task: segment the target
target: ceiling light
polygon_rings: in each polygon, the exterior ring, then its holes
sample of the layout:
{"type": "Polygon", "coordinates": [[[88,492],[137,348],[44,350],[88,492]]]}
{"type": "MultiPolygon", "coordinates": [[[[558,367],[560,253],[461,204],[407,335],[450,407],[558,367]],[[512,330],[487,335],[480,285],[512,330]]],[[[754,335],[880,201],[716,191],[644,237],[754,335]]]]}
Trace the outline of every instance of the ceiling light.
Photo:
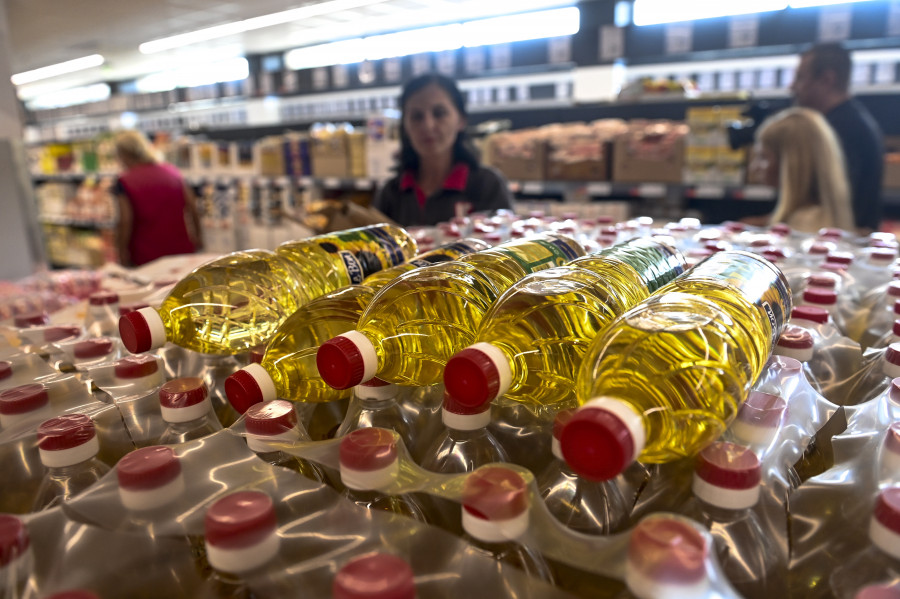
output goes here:
{"type": "Polygon", "coordinates": [[[96,54],[83,57],[12,75],[11,80],[14,85],[21,85],[37,81],[102,65],[105,59],[102,55],[96,54]]]}
{"type": "Polygon", "coordinates": [[[757,13],[782,10],[788,7],[787,0],[760,0],[753,2],[746,0],[683,0],[677,3],[670,0],[634,0],[633,15],[634,24],[638,26],[650,25],[757,13]]]}
{"type": "Polygon", "coordinates": [[[578,32],[580,27],[580,10],[575,7],[505,16],[468,22],[463,24],[463,45],[471,47],[572,35],[578,32]]]}
{"type": "Polygon", "coordinates": [[[387,0],[330,0],[320,3],[215,26],[146,42],[139,45],[140,52],[146,54],[154,53],[250,31],[309,18],[385,2],[387,0]]]}
{"type": "Polygon", "coordinates": [[[832,5],[854,3],[869,0],[791,0],[788,5],[792,8],[801,8],[832,5]]]}
{"type": "Polygon", "coordinates": [[[111,92],[110,85],[103,83],[62,90],[38,95],[26,101],[26,106],[31,110],[58,108],[109,99],[111,92]]]}
{"type": "Polygon", "coordinates": [[[295,49],[284,54],[285,65],[290,69],[304,69],[341,64],[350,64],[364,61],[366,57],[364,42],[363,38],[356,38],[347,40],[295,49]]]}
{"type": "Polygon", "coordinates": [[[147,93],[172,90],[178,87],[191,87],[229,81],[242,80],[249,76],[249,65],[246,58],[240,57],[208,63],[193,63],[177,68],[151,74],[140,78],[135,81],[135,86],[138,92],[147,93]]]}

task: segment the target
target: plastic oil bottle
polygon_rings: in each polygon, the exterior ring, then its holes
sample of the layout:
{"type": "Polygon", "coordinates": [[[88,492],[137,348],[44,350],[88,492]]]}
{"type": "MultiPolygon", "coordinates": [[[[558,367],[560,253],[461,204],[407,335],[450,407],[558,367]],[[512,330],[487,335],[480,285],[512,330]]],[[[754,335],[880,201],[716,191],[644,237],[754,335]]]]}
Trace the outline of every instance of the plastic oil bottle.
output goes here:
{"type": "Polygon", "coordinates": [[[382,289],[367,308],[356,328],[324,343],[317,353],[317,366],[325,382],[338,389],[349,388],[373,377],[401,385],[426,386],[441,382],[444,367],[449,358],[474,342],[477,329],[493,302],[505,291],[528,274],[564,264],[584,254],[583,248],[573,239],[559,234],[546,233],[522,239],[513,240],[487,250],[465,256],[456,261],[419,269],[401,276],[382,289]]]}
{"type": "Polygon", "coordinates": [[[284,321],[272,337],[259,364],[249,366],[227,379],[225,389],[232,406],[242,414],[253,403],[279,398],[314,403],[334,401],[347,397],[350,392],[336,389],[324,383],[318,372],[315,361],[317,350],[323,342],[355,328],[366,307],[379,289],[393,279],[408,271],[457,258],[489,246],[477,239],[464,239],[419,255],[412,261],[383,270],[366,278],[362,285],[348,286],[321,296],[302,307],[284,321]]]}
{"type": "Polygon", "coordinates": [[[403,262],[417,253],[415,241],[402,229],[389,225],[377,225],[310,238],[281,245],[275,252],[256,250],[233,253],[201,266],[177,283],[158,309],[144,308],[125,315],[118,322],[124,345],[134,354],[162,347],[167,340],[200,353],[219,354],[240,353],[268,340],[282,322],[299,308],[318,296],[351,284],[361,283],[366,275],[403,262]]]}
{"type": "Polygon", "coordinates": [[[476,404],[505,395],[510,400],[547,406],[574,402],[575,374],[591,341],[617,317],[681,274],[686,266],[681,254],[664,243],[650,238],[633,240],[575,260],[567,265],[531,274],[514,285],[496,301],[485,316],[477,335],[477,343],[456,354],[447,364],[444,375],[445,386],[458,401],[476,404]]]}
{"type": "Polygon", "coordinates": [[[613,322],[591,345],[582,363],[577,382],[578,401],[582,406],[563,431],[561,445],[566,460],[580,475],[602,480],[615,477],[637,458],[646,463],[664,463],[693,455],[718,437],[735,417],[753,382],[759,377],[791,311],[791,293],[783,274],[763,257],[744,252],[726,251],[715,254],[613,322]]]}

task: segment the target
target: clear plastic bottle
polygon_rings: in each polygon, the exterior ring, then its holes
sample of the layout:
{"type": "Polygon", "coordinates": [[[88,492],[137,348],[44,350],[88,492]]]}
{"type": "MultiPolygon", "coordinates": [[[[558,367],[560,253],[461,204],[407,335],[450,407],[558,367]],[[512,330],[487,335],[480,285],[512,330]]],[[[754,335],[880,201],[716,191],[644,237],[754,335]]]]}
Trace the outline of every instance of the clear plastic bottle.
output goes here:
{"type": "Polygon", "coordinates": [[[551,514],[567,527],[580,533],[594,535],[605,535],[618,532],[623,529],[629,521],[631,504],[623,495],[618,485],[612,481],[593,481],[582,478],[567,465],[561,451],[559,440],[565,425],[574,413],[574,409],[560,411],[555,417],[553,431],[552,452],[555,459],[537,478],[537,485],[541,496],[551,514]]]}
{"type": "Polygon", "coordinates": [[[229,376],[241,368],[241,364],[235,356],[203,355],[200,360],[201,367],[190,375],[200,377],[209,389],[209,396],[218,419],[223,427],[228,427],[238,420],[241,415],[230,405],[225,388],[225,382],[229,376]]]}
{"type": "Polygon", "coordinates": [[[725,437],[752,450],[762,460],[770,450],[784,421],[787,405],[786,399],[774,394],[755,390],[750,392],[747,399],[741,406],[735,419],[725,433],[725,437]]]}
{"type": "Polygon", "coordinates": [[[184,377],[164,383],[159,392],[159,401],[162,418],[168,425],[158,441],[160,445],[176,444],[205,437],[223,429],[213,409],[205,383],[199,377],[184,377]]]}
{"type": "Polygon", "coordinates": [[[900,487],[891,487],[881,491],[876,500],[870,521],[868,533],[871,544],[855,554],[846,556],[842,564],[831,573],[829,581],[833,596],[837,599],[853,599],[858,591],[868,585],[894,580],[900,568],[900,487]]]}
{"type": "Polygon", "coordinates": [[[465,540],[469,541],[475,549],[487,556],[522,570],[532,577],[552,584],[554,579],[553,573],[541,554],[519,542],[528,531],[530,514],[529,490],[524,480],[517,472],[501,466],[486,466],[472,473],[465,479],[462,498],[462,522],[465,540]]]}
{"type": "Polygon", "coordinates": [[[186,485],[180,461],[171,448],[162,446],[150,446],[130,452],[116,464],[119,497],[122,504],[131,515],[132,524],[140,525],[148,522],[149,518],[185,494],[186,485]]]}
{"type": "Polygon", "coordinates": [[[727,442],[716,442],[699,453],[695,468],[692,487],[694,496],[684,508],[682,513],[707,527],[713,536],[719,563],[731,584],[745,599],[752,599],[785,596],[787,592],[787,556],[783,556],[771,536],[766,533],[754,508],[760,500],[761,471],[759,459],[750,449],[727,442]]]}
{"type": "Polygon", "coordinates": [[[368,276],[364,279],[362,284],[373,288],[376,292],[401,275],[412,270],[458,259],[466,255],[489,249],[491,245],[482,240],[475,238],[464,238],[459,240],[455,240],[428,251],[418,254],[407,262],[379,271],[368,276]]]}
{"type": "Polygon", "coordinates": [[[54,507],[76,496],[96,482],[109,471],[109,467],[96,457],[100,448],[94,424],[88,416],[81,414],[70,414],[56,417],[42,423],[37,430],[38,445],[41,462],[47,470],[37,492],[33,511],[40,511],[54,507]]]}
{"type": "Polygon", "coordinates": [[[546,233],[524,239],[511,241],[489,249],[464,256],[458,260],[415,270],[399,277],[379,291],[362,316],[356,329],[340,335],[322,344],[317,353],[317,367],[324,381],[336,389],[349,388],[376,376],[389,382],[413,386],[428,386],[440,382],[447,359],[473,342],[478,327],[493,302],[505,291],[528,274],[563,264],[584,254],[583,248],[575,241],[562,235],[546,233]]]}
{"type": "Polygon", "coordinates": [[[288,443],[309,440],[309,436],[301,429],[293,404],[284,400],[275,400],[251,406],[244,415],[248,447],[264,461],[272,465],[288,468],[318,482],[324,482],[328,479],[319,466],[278,449],[272,443],[288,443]]]}
{"type": "Polygon", "coordinates": [[[51,375],[56,372],[51,368],[42,360],[36,356],[28,354],[21,354],[16,356],[12,356],[5,360],[0,360],[0,390],[31,383],[37,378],[51,375]]]}
{"type": "Polygon", "coordinates": [[[389,488],[400,472],[399,456],[394,435],[391,431],[379,428],[364,428],[352,432],[342,438],[340,445],[340,474],[341,482],[344,487],[343,495],[359,506],[374,510],[379,510],[406,516],[422,522],[427,522],[426,512],[412,495],[392,495],[385,492],[384,488],[389,488]]]}
{"type": "Polygon", "coordinates": [[[25,421],[40,421],[50,419],[53,415],[49,395],[44,385],[37,383],[32,383],[11,388],[0,392],[0,429],[10,429],[25,421]]]}
{"type": "Polygon", "coordinates": [[[164,382],[163,374],[159,367],[159,362],[156,357],[149,355],[129,356],[116,361],[114,367],[114,378],[113,383],[116,388],[116,392],[133,396],[153,393],[161,387],[164,382]]]}
{"type": "Polygon", "coordinates": [[[444,372],[444,385],[458,401],[478,403],[502,396],[515,401],[548,406],[574,402],[575,373],[591,341],[617,317],[683,272],[685,263],[681,254],[663,243],[652,239],[637,239],[572,261],[568,265],[528,275],[505,292],[492,306],[485,316],[477,333],[477,342],[449,359],[444,372]]]}
{"type": "Polygon", "coordinates": [[[900,318],[893,321],[890,329],[870,345],[871,348],[876,349],[880,349],[886,347],[892,343],[900,341],[900,318]]]}
{"type": "Polygon", "coordinates": [[[872,355],[876,361],[872,363],[872,368],[868,376],[863,377],[848,391],[843,403],[846,406],[851,406],[864,404],[884,393],[890,386],[894,378],[900,377],[900,342],[889,345],[880,351],[882,356],[872,355]]]}
{"type": "Polygon", "coordinates": [[[120,334],[129,352],[138,353],[162,347],[168,340],[199,353],[220,354],[240,353],[268,340],[286,318],[314,298],[348,285],[360,283],[366,275],[403,262],[415,254],[415,241],[400,228],[390,225],[374,225],[283,244],[274,251],[254,250],[234,253],[201,266],[175,285],[158,310],[146,308],[124,315],[119,322],[120,334]]]}
{"type": "Polygon", "coordinates": [[[30,544],[30,538],[28,530],[22,519],[16,516],[8,514],[0,514],[0,595],[9,599],[19,599],[25,597],[32,580],[34,565],[34,559],[30,544]]]}
{"type": "Polygon", "coordinates": [[[118,294],[114,292],[102,291],[91,294],[88,299],[88,307],[86,316],[83,326],[87,334],[92,337],[111,336],[118,336],[119,307],[120,299],[118,294]]]}
{"type": "Polygon", "coordinates": [[[781,271],[761,257],[743,252],[718,252],[616,320],[591,344],[578,375],[578,401],[583,405],[562,432],[561,446],[566,460],[580,475],[600,480],[614,478],[636,459],[646,463],[662,463],[693,455],[719,436],[734,418],[750,387],[762,372],[791,309],[791,295],[781,271]]]}
{"type": "Polygon", "coordinates": [[[412,569],[407,561],[400,557],[384,553],[373,553],[354,558],[343,565],[335,576],[332,587],[332,599],[416,599],[417,593],[412,569]]]}
{"type": "Polygon", "coordinates": [[[248,577],[256,575],[277,562],[281,543],[277,530],[278,524],[274,503],[268,495],[260,491],[248,490],[232,493],[218,500],[207,509],[204,521],[206,558],[212,570],[207,591],[201,596],[234,599],[252,599],[257,597],[246,583],[248,577]]]}
{"type": "Polygon", "coordinates": [[[788,357],[796,360],[802,364],[804,374],[812,387],[821,393],[818,379],[809,366],[813,359],[815,351],[815,338],[809,330],[789,323],[784,329],[777,342],[773,351],[774,355],[788,357]]]}
{"type": "MultiPolygon", "coordinates": [[[[895,306],[900,297],[900,281],[894,279],[886,285],[879,297],[872,297],[870,306],[861,305],[856,318],[851,318],[847,323],[847,334],[852,338],[858,340],[863,347],[871,347],[888,333],[898,316],[895,312],[895,306]]],[[[868,293],[863,300],[868,299],[868,293]]]]}
{"type": "Polygon", "coordinates": [[[416,432],[414,424],[408,418],[408,414],[400,408],[398,397],[402,388],[376,378],[355,387],[344,419],[335,433],[335,437],[341,437],[355,430],[370,427],[377,427],[395,431],[408,450],[415,446],[416,432]]]}
{"type": "Polygon", "coordinates": [[[860,589],[853,597],[853,599],[900,599],[900,584],[896,583],[891,584],[886,583],[882,584],[877,584],[869,585],[860,589]]]}

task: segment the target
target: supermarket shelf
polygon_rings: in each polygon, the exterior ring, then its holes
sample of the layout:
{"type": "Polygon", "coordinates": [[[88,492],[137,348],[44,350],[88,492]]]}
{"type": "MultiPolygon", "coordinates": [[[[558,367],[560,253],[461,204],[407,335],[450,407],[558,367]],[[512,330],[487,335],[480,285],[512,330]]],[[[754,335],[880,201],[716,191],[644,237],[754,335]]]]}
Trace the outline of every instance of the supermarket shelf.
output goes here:
{"type": "Polygon", "coordinates": [[[35,183],[52,182],[79,182],[91,177],[114,177],[118,174],[111,172],[95,172],[91,173],[70,173],[40,174],[34,173],[30,176],[35,183]]]}
{"type": "Polygon", "coordinates": [[[671,194],[680,194],[689,199],[762,201],[775,200],[775,189],[764,186],[731,186],[711,184],[692,185],[665,183],[578,182],[559,181],[518,181],[509,183],[510,191],[521,196],[551,196],[568,197],[571,193],[598,199],[610,197],[620,198],[657,199],[667,197],[671,194]]]}
{"type": "Polygon", "coordinates": [[[46,224],[66,226],[75,228],[94,229],[102,230],[103,229],[110,229],[114,227],[114,222],[80,219],[76,219],[64,216],[42,215],[37,218],[42,224],[46,224]]]}

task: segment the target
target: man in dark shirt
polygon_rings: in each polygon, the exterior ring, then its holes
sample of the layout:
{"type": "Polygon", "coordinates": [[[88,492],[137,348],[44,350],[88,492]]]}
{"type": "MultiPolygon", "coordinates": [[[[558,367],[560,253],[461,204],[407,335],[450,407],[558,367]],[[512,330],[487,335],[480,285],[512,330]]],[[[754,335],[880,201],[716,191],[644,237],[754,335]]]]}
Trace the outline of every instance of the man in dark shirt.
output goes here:
{"type": "Polygon", "coordinates": [[[821,112],[837,134],[843,151],[851,193],[856,226],[864,233],[879,229],[882,211],[881,196],[883,168],[883,135],[874,118],[864,106],[850,96],[849,89],[851,69],[850,53],[838,44],[820,44],[803,53],[791,89],[797,104],[821,112]]]}

